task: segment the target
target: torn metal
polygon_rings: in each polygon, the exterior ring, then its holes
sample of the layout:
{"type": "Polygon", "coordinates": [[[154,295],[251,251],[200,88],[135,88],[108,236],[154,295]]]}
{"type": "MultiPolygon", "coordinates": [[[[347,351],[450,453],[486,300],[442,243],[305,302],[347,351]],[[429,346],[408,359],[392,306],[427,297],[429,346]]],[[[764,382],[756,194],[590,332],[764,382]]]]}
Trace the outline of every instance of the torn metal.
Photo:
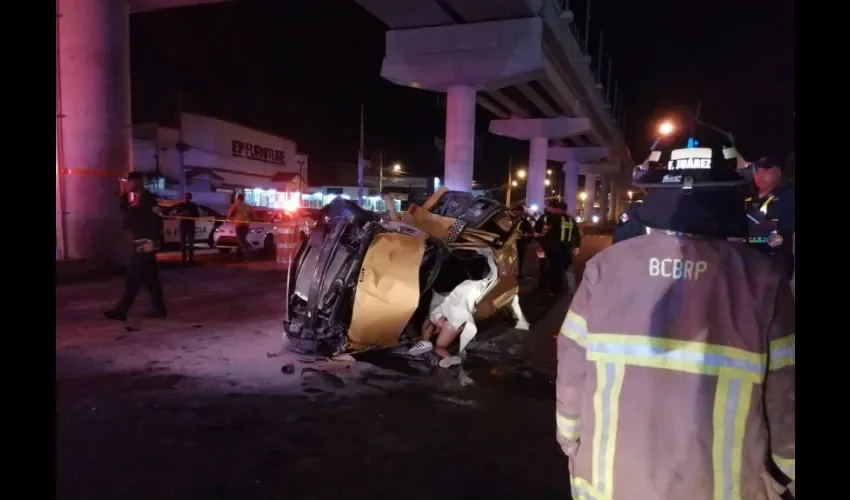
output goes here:
{"type": "Polygon", "coordinates": [[[289,273],[289,290],[284,329],[287,349],[302,353],[331,356],[378,347],[390,347],[413,342],[421,338],[421,329],[428,321],[446,323],[460,331],[458,351],[460,355],[477,333],[476,322],[495,315],[505,308],[516,321],[516,329],[529,329],[519,304],[517,279],[516,227],[519,221],[501,204],[491,199],[473,197],[470,193],[446,191],[444,187],[429,198],[421,207],[414,205],[403,214],[391,213],[388,222],[348,200],[338,198],[321,210],[319,222],[298,250],[289,273]]]}

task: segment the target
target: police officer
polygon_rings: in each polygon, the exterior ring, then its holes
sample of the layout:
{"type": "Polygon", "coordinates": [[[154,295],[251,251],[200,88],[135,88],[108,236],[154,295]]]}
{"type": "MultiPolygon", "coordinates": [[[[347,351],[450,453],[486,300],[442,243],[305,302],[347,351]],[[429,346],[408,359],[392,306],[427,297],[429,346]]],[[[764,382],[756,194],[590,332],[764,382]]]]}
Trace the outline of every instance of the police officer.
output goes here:
{"type": "Polygon", "coordinates": [[[517,261],[518,279],[525,279],[523,273],[525,258],[527,251],[529,245],[534,236],[534,229],[526,214],[524,205],[519,205],[511,209],[512,212],[520,221],[517,227],[518,234],[516,242],[517,254],[517,261]]]}
{"type": "Polygon", "coordinates": [[[748,239],[748,244],[761,252],[778,260],[786,276],[790,281],[794,271],[793,238],[795,230],[795,198],[793,189],[781,187],[782,166],[776,159],[765,157],[755,162],[754,185],[755,194],[745,199],[750,229],[748,239]]]}
{"type": "Polygon", "coordinates": [[[141,287],[145,286],[150,293],[152,309],[146,315],[150,318],[165,318],[166,314],[162,288],[158,272],[154,242],[158,235],[160,221],[156,211],[156,200],[153,194],[143,187],[141,173],[131,171],[126,182],[121,182],[120,208],[124,215],[124,227],[131,236],[132,243],[123,296],[114,308],[103,313],[106,318],[125,322],[129,310],[141,287]]]}
{"type": "Polygon", "coordinates": [[[646,227],[633,217],[637,206],[643,202],[643,198],[641,197],[633,200],[627,211],[622,213],[615,227],[612,242],[614,244],[627,239],[642,235],[647,233],[646,227]]]}
{"type": "Polygon", "coordinates": [[[562,293],[566,271],[571,264],[573,255],[577,252],[581,244],[581,237],[575,219],[566,213],[568,208],[565,202],[552,201],[549,206],[548,210],[537,222],[535,229],[541,247],[545,255],[545,263],[541,261],[541,271],[538,288],[544,290],[548,287],[549,295],[553,297],[562,293]]]}
{"type": "Polygon", "coordinates": [[[192,202],[192,194],[187,192],[184,196],[184,201],[177,206],[177,214],[181,217],[179,225],[180,245],[183,265],[189,265],[194,264],[194,246],[196,235],[196,221],[200,216],[198,205],[192,202]]]}
{"type": "Polygon", "coordinates": [[[789,282],[775,271],[776,263],[745,246],[725,239],[745,236],[747,229],[739,188],[748,182],[728,159],[729,153],[709,157],[708,147],[672,150],[669,161],[659,162],[660,170],[639,169],[634,182],[649,191],[633,215],[651,229],[649,234],[607,248],[590,259],[557,339],[556,429],[558,442],[569,459],[573,498],[625,498],[663,500],[709,500],[720,498],[775,500],[781,484],[795,479],[795,307],[789,282]]]}

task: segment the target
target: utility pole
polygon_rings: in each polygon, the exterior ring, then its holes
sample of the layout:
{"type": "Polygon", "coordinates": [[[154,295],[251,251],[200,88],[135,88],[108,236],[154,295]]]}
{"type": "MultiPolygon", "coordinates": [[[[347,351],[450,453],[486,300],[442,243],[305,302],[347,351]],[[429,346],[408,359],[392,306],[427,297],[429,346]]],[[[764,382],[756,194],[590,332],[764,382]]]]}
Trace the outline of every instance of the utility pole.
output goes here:
{"type": "Polygon", "coordinates": [[[379,195],[383,195],[382,187],[383,189],[383,150],[381,149],[379,153],[379,195]]]}
{"type": "Polygon", "coordinates": [[[363,154],[364,156],[364,108],[361,103],[360,110],[360,140],[358,156],[358,200],[360,206],[364,205],[364,161],[363,154]]]}
{"type": "Polygon", "coordinates": [[[512,175],[512,158],[513,157],[509,156],[509,165],[508,180],[506,194],[506,205],[509,209],[511,205],[512,184],[513,182],[512,175]]]}
{"type": "Polygon", "coordinates": [[[179,125],[178,126],[178,141],[176,147],[178,154],[179,179],[178,180],[178,198],[183,201],[186,191],[185,159],[184,154],[188,149],[188,145],[184,143],[183,110],[183,93],[181,90],[178,94],[178,106],[177,106],[179,125]]]}

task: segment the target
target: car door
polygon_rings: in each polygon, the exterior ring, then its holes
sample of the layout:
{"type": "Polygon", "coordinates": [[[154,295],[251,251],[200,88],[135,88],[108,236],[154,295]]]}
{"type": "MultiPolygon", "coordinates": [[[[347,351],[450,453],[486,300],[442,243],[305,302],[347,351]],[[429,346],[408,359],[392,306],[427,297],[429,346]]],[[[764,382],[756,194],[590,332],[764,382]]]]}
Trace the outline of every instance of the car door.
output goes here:
{"type": "Polygon", "coordinates": [[[210,236],[213,232],[216,220],[216,213],[207,207],[205,206],[198,206],[200,218],[196,221],[195,230],[195,242],[207,242],[210,236]]]}
{"type": "Polygon", "coordinates": [[[259,248],[263,246],[265,235],[265,229],[268,225],[268,221],[270,220],[271,212],[267,210],[258,210],[254,209],[249,231],[247,238],[248,241],[253,248],[259,248]]]}
{"type": "Polygon", "coordinates": [[[161,207],[160,214],[162,218],[163,226],[163,244],[179,244],[179,220],[176,216],[177,209],[176,205],[171,207],[161,207]]]}

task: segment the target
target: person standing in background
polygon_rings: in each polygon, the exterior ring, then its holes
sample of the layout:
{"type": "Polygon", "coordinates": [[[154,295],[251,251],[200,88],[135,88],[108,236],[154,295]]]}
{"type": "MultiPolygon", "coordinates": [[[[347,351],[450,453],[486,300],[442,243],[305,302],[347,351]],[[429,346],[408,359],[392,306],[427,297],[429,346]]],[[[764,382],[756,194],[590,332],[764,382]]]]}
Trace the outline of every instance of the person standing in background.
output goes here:
{"type": "Polygon", "coordinates": [[[194,264],[194,245],[196,234],[196,221],[200,216],[198,205],[192,202],[192,194],[187,192],[184,196],[184,201],[177,206],[177,214],[181,217],[179,225],[180,246],[182,257],[182,262],[184,266],[194,264]]]}
{"type": "Polygon", "coordinates": [[[236,196],[236,200],[231,207],[228,214],[228,218],[234,222],[237,240],[241,250],[243,258],[247,261],[251,261],[251,254],[252,250],[250,244],[247,240],[247,236],[249,231],[249,226],[253,213],[253,207],[245,202],[245,196],[243,192],[236,196]]]}

